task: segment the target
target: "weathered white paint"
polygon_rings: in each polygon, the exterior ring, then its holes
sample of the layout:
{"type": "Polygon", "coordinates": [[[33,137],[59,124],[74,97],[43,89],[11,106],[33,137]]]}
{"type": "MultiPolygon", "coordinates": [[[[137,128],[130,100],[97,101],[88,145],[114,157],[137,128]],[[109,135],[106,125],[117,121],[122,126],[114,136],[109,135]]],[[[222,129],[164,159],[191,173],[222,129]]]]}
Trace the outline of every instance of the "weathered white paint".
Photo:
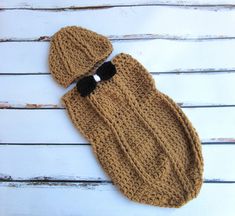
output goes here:
{"type": "Polygon", "coordinates": [[[127,0],[129,1],[121,0],[85,0],[87,1],[74,0],[66,1],[62,0],[52,1],[30,0],[25,1],[23,0],[13,0],[15,1],[2,0],[1,8],[50,8],[52,9],[57,8],[72,7],[70,8],[79,7],[90,7],[111,6],[115,6],[136,5],[152,5],[156,4],[165,5],[172,5],[170,4],[182,6],[183,5],[231,5],[235,4],[235,0],[127,0]]]}
{"type": "MultiPolygon", "coordinates": [[[[0,179],[13,181],[16,180],[50,180],[57,181],[86,180],[90,181],[97,180],[110,180],[106,175],[96,159],[96,156],[93,154],[91,146],[87,145],[72,145],[74,146],[59,145],[47,146],[43,145],[39,146],[25,145],[21,146],[9,145],[11,146],[0,145],[0,179]]],[[[204,179],[207,181],[235,181],[235,172],[233,172],[235,165],[235,145],[202,145],[205,166],[204,169],[204,179]]]]}
{"type": "MultiPolygon", "coordinates": [[[[234,89],[235,73],[225,73],[235,71],[234,53],[235,47],[235,19],[234,0],[132,0],[128,1],[120,0],[55,1],[45,0],[16,0],[12,1],[2,0],[0,4],[0,18],[1,22],[0,41],[8,40],[17,42],[0,42],[0,74],[13,74],[0,76],[0,106],[27,109],[0,109],[0,177],[9,182],[0,182],[0,216],[23,215],[37,216],[62,215],[101,216],[110,215],[168,215],[177,216],[189,215],[218,216],[222,215],[233,216],[235,209],[235,183],[205,183],[198,198],[179,209],[167,209],[137,204],[126,199],[110,183],[71,183],[72,180],[78,181],[109,180],[96,160],[89,145],[79,145],[87,142],[73,126],[64,109],[52,109],[30,110],[26,108],[61,107],[59,99],[66,90],[58,86],[49,75],[38,75],[36,74],[49,72],[47,62],[49,42],[36,42],[37,40],[46,41],[60,28],[69,25],[79,25],[106,35],[113,41],[114,51],[111,57],[120,52],[132,53],[150,72],[162,72],[166,74],[154,75],[158,88],[183,105],[235,105],[234,89]],[[171,72],[195,72],[201,73],[176,74],[171,72]],[[74,9],[74,7],[91,7],[85,10],[74,9]],[[110,8],[101,9],[106,6],[118,6],[110,8]],[[12,75],[32,73],[35,75],[12,75]],[[60,182],[45,182],[47,179],[60,182]],[[206,73],[213,70],[220,73],[206,73]],[[134,8],[129,5],[140,5],[134,8]],[[24,10],[17,10],[13,8],[20,8],[24,10]]],[[[183,109],[198,131],[203,142],[228,143],[235,143],[235,107],[215,107],[213,108],[187,108],[183,109]]],[[[205,180],[235,182],[234,164],[235,145],[223,145],[203,145],[203,153],[205,161],[205,180]]]]}
{"type": "Polygon", "coordinates": [[[201,7],[195,8],[191,8],[164,6],[141,6],[139,7],[119,7],[91,10],[46,11],[44,10],[4,10],[0,12],[1,28],[0,35],[0,39],[35,39],[41,36],[50,36],[62,27],[69,25],[79,25],[98,32],[105,35],[109,35],[120,36],[125,35],[154,34],[162,36],[194,38],[203,37],[234,37],[235,31],[234,27],[235,23],[235,10],[221,10],[201,7]]]}
{"type": "Polygon", "coordinates": [[[157,88],[171,97],[176,101],[184,105],[203,104],[201,105],[218,104],[235,104],[235,95],[232,93],[235,92],[235,73],[225,73],[207,74],[191,74],[171,75],[171,74],[154,76],[157,88]]]}
{"type": "MultiPolygon", "coordinates": [[[[78,131],[72,124],[65,110],[16,110],[2,109],[0,112],[0,129],[1,127],[0,135],[2,143],[87,143],[87,141],[82,137],[78,131]]],[[[230,138],[234,140],[235,128],[235,107],[224,107],[220,108],[184,108],[183,110],[192,122],[198,131],[201,139],[206,140],[214,138],[230,138]]]]}
{"type": "Polygon", "coordinates": [[[224,215],[229,216],[233,216],[235,211],[235,184],[204,184],[198,197],[179,209],[174,209],[162,208],[140,204],[131,201],[126,198],[111,184],[94,184],[80,183],[60,184],[56,186],[40,185],[30,185],[30,183],[3,183],[0,183],[1,206],[0,211],[1,215],[25,215],[29,216],[48,215],[61,215],[66,216],[70,215],[95,216],[118,216],[122,215],[135,216],[140,216],[144,215],[153,216],[160,215],[183,216],[194,215],[213,216],[219,216],[224,215]]]}
{"type": "MultiPolygon", "coordinates": [[[[164,72],[197,71],[216,70],[218,71],[235,70],[235,63],[233,50],[235,50],[235,40],[219,40],[193,41],[171,40],[165,40],[155,39],[153,40],[139,40],[117,41],[113,42],[114,50],[109,59],[121,52],[129,53],[144,65],[150,72],[164,72]]],[[[0,73],[48,73],[49,71],[48,65],[49,43],[47,42],[9,42],[7,43],[0,43],[0,60],[5,63],[0,65],[0,73]]]]}
{"type": "MultiPolygon", "coordinates": [[[[195,74],[189,73],[187,74],[162,74],[158,75],[154,74],[153,76],[155,80],[156,86],[159,90],[167,94],[183,106],[212,105],[235,105],[235,73],[204,73],[195,74]]],[[[2,75],[0,81],[0,107],[23,108],[61,108],[60,97],[68,91],[57,84],[53,79],[51,75],[24,75],[16,76],[2,75]],[[7,89],[11,89],[11,91],[7,91],[7,89]]]]}

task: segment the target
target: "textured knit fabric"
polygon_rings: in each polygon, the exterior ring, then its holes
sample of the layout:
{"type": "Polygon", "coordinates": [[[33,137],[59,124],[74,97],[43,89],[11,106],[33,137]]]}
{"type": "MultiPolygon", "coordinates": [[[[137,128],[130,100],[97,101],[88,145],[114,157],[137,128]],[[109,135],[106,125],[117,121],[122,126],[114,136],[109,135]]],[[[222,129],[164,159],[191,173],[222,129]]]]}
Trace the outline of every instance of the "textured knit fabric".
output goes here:
{"type": "Polygon", "coordinates": [[[54,35],[51,41],[49,60],[49,64],[51,73],[55,80],[60,84],[65,87],[66,87],[70,84],[75,80],[81,77],[92,73],[107,57],[113,50],[112,45],[108,39],[102,35],[98,34],[94,32],[80,27],[71,26],[63,28],[54,35]]]}
{"type": "Polygon", "coordinates": [[[117,72],[110,80],[100,82],[92,93],[85,97],[81,97],[76,88],[76,87],[65,94],[62,99],[64,105],[74,125],[87,139],[91,144],[95,154],[101,165],[113,182],[120,190],[124,194],[130,199],[142,203],[166,207],[180,207],[191,199],[196,197],[200,190],[202,184],[203,162],[201,150],[201,144],[198,135],[190,122],[175,102],[167,96],[156,89],[154,81],[149,73],[138,61],[128,54],[121,53],[110,60],[115,67],[117,72]]]}

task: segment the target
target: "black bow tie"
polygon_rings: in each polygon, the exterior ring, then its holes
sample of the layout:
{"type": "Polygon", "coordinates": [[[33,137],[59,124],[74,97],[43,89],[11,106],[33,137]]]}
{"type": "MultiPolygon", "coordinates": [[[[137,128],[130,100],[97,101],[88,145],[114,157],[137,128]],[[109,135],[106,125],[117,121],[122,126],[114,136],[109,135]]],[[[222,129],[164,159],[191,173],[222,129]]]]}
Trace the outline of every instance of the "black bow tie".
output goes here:
{"type": "Polygon", "coordinates": [[[96,87],[98,82],[100,81],[107,80],[111,78],[115,75],[116,71],[116,70],[115,66],[110,62],[112,61],[108,61],[103,64],[97,69],[95,74],[93,75],[88,76],[84,77],[77,82],[76,86],[78,91],[82,97],[84,97],[90,94],[96,87]]]}

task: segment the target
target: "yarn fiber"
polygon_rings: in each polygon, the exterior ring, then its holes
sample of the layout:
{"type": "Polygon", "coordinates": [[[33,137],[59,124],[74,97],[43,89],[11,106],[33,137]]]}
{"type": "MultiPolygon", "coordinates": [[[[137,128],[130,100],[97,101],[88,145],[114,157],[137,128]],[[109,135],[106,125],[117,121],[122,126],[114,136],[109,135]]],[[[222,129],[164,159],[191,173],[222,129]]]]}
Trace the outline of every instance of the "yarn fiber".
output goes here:
{"type": "Polygon", "coordinates": [[[109,40],[105,36],[98,34],[94,32],[81,27],[69,26],[62,29],[53,35],[50,45],[49,61],[49,65],[51,73],[53,77],[58,83],[64,87],[66,87],[74,81],[86,75],[92,74],[95,69],[106,59],[113,49],[112,45],[109,40]]]}
{"type": "MultiPolygon", "coordinates": [[[[116,69],[116,74],[110,79],[99,83],[94,90],[87,97],[82,97],[75,86],[62,97],[62,101],[74,125],[80,132],[91,144],[94,154],[107,174],[123,194],[130,199],[137,202],[164,207],[174,207],[178,208],[197,196],[200,190],[203,180],[203,160],[199,136],[189,120],[177,104],[169,97],[156,89],[155,83],[149,72],[145,69],[143,65],[130,55],[124,53],[120,53],[111,60],[116,69]]],[[[70,55],[65,58],[70,59],[70,55]]]]}

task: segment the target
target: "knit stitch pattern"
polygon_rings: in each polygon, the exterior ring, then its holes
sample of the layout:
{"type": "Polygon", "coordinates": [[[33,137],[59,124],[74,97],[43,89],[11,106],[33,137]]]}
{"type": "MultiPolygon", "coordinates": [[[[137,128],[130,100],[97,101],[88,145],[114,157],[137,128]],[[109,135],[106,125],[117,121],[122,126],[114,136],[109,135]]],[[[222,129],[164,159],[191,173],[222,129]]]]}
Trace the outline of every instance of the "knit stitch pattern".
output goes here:
{"type": "Polygon", "coordinates": [[[112,45],[108,39],[104,36],[91,31],[84,28],[73,26],[63,28],[59,31],[52,37],[51,41],[49,57],[49,65],[51,73],[53,77],[58,83],[64,87],[66,87],[74,81],[84,76],[92,73],[108,56],[113,50],[112,45]]]}
{"type": "Polygon", "coordinates": [[[174,102],[167,96],[156,89],[154,81],[148,71],[135,59],[127,54],[121,53],[112,59],[112,63],[116,66],[117,73],[113,78],[100,84],[95,91],[85,98],[80,97],[75,87],[64,96],[62,100],[75,126],[90,142],[97,158],[108,175],[121,191],[130,199],[142,203],[150,204],[165,207],[179,207],[198,195],[202,183],[203,161],[201,151],[201,144],[198,135],[190,122],[175,102],[174,102]]]}
{"type": "MultiPolygon", "coordinates": [[[[94,90],[86,97],[81,96],[75,86],[62,97],[62,102],[68,113],[74,125],[78,130],[91,144],[94,154],[107,174],[123,194],[130,199],[137,202],[164,207],[180,207],[198,195],[203,181],[203,160],[200,139],[194,127],[178,105],[169,97],[157,89],[153,78],[140,62],[128,54],[120,53],[111,60],[116,70],[116,74],[110,79],[99,82],[94,90]]],[[[64,28],[55,34],[52,39],[49,57],[49,64],[52,75],[56,81],[65,87],[77,79],[95,72],[96,68],[105,60],[112,50],[112,45],[107,38],[94,32],[78,27],[73,26],[64,28]]]]}

